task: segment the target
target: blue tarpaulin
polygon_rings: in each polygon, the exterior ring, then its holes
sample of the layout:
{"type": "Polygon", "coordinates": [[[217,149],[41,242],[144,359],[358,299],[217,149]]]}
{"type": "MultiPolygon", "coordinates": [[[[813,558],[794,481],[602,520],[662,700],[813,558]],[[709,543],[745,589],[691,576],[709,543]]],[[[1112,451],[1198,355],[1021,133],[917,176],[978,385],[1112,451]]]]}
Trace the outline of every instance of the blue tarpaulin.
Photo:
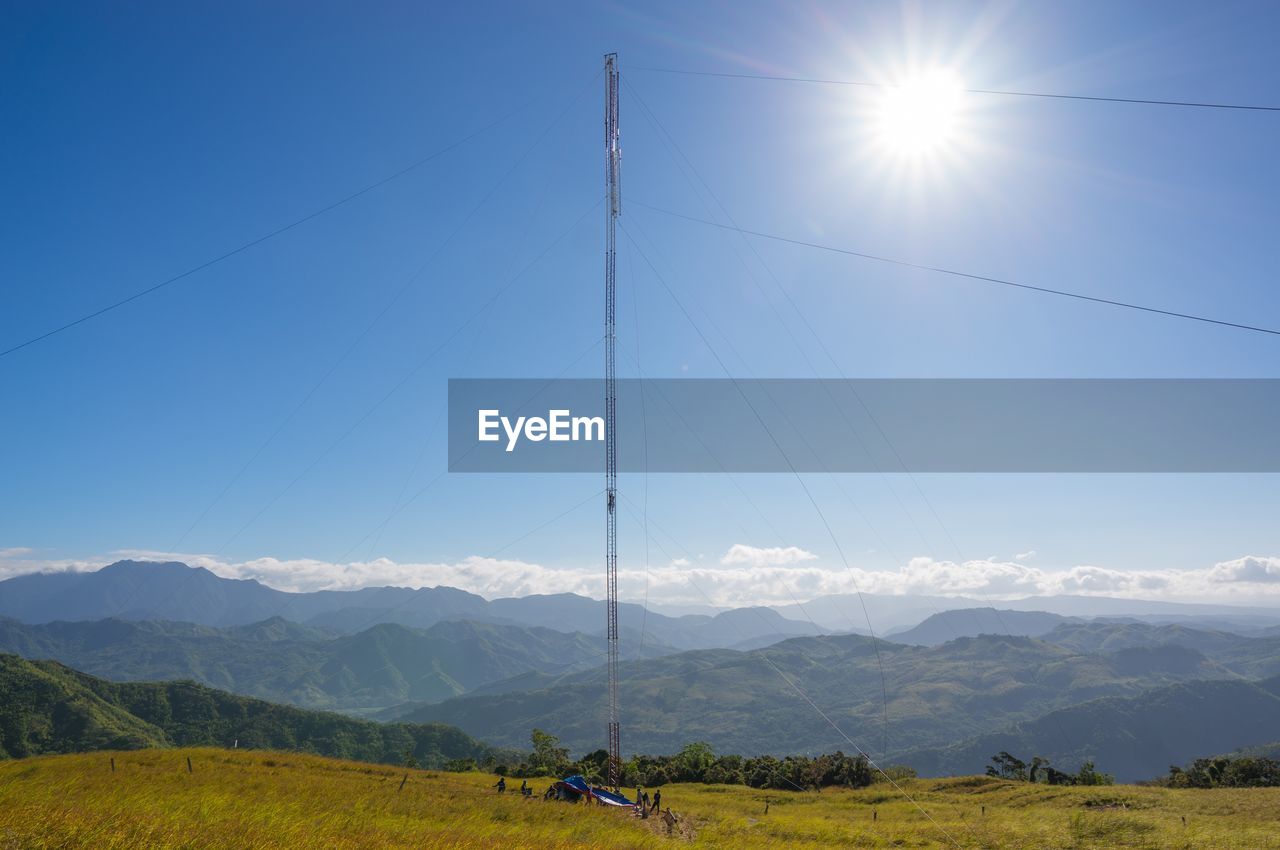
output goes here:
{"type": "Polygon", "coordinates": [[[582,794],[599,799],[602,803],[615,806],[631,806],[636,805],[624,796],[599,787],[590,787],[582,775],[574,775],[561,780],[563,784],[582,794]]]}
{"type": "Polygon", "coordinates": [[[585,794],[590,793],[590,789],[583,776],[579,775],[573,775],[562,780],[562,782],[580,793],[585,794]]]}
{"type": "Polygon", "coordinates": [[[602,802],[608,805],[628,807],[635,805],[632,801],[628,800],[625,796],[611,792],[601,788],[592,788],[592,794],[602,802]]]}

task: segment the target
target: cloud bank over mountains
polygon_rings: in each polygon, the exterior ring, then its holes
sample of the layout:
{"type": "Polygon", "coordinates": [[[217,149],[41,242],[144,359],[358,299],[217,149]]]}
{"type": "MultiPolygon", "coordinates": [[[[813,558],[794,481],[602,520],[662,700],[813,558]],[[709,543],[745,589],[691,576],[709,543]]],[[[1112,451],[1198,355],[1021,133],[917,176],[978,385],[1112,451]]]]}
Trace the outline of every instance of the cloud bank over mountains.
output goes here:
{"type": "Polygon", "coordinates": [[[789,564],[818,559],[815,554],[795,546],[763,548],[750,546],[745,544],[734,544],[720,559],[721,565],[743,565],[760,566],[789,564]]]}
{"type": "MultiPolygon", "coordinates": [[[[621,598],[636,601],[646,595],[653,603],[734,606],[788,604],[822,595],[852,593],[982,596],[992,600],[1059,594],[1280,606],[1280,556],[1244,556],[1198,569],[1128,570],[1086,565],[1050,570],[1018,560],[981,559],[958,562],[916,556],[897,570],[843,569],[800,547],[760,548],[733,543],[719,559],[679,560],[648,568],[624,562],[620,565],[619,582],[621,598]]],[[[571,592],[598,598],[602,595],[600,568],[596,565],[550,566],[518,560],[472,556],[453,563],[402,563],[383,558],[342,563],[313,559],[258,558],[241,562],[202,554],[123,550],[99,558],[49,559],[26,547],[0,548],[0,579],[31,572],[94,570],[120,559],[174,560],[201,567],[225,578],[252,579],[285,591],[343,590],[372,586],[452,586],[490,598],[571,592]]]]}

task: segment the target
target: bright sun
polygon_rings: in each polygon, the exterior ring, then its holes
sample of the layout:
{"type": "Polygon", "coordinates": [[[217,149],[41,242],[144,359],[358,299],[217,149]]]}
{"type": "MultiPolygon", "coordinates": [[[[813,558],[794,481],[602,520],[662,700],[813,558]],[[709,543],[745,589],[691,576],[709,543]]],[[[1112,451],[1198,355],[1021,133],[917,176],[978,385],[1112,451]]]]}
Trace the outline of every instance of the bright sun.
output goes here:
{"type": "Polygon", "coordinates": [[[948,70],[938,69],[917,74],[887,88],[880,98],[875,111],[875,133],[879,146],[888,154],[912,158],[923,157],[944,152],[956,141],[959,120],[964,104],[964,89],[960,77],[948,70]]]}

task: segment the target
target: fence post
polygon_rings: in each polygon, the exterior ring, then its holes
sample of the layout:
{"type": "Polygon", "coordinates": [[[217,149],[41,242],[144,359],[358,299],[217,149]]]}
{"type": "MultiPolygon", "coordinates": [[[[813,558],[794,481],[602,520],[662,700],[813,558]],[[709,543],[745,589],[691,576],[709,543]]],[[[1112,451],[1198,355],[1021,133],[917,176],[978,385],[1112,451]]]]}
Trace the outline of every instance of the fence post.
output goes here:
{"type": "Polygon", "coordinates": [[[407,781],[408,773],[406,772],[398,789],[398,791],[402,791],[404,786],[407,781]]]}
{"type": "Polygon", "coordinates": [[[189,774],[194,772],[193,771],[191,759],[189,756],[185,759],[187,764],[189,774]]]}
{"type": "Polygon", "coordinates": [[[113,774],[116,770],[114,757],[111,757],[110,761],[111,771],[113,774]]]}

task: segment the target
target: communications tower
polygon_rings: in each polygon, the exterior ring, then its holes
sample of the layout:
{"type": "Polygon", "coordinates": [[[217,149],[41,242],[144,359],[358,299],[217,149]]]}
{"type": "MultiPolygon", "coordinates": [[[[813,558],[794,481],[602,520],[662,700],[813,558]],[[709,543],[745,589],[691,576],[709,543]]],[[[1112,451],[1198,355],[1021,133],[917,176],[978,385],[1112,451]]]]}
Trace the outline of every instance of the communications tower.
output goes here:
{"type": "Polygon", "coordinates": [[[622,778],[618,686],[619,671],[617,577],[617,460],[616,437],[616,336],[615,329],[616,307],[616,225],[620,210],[620,159],[618,113],[619,80],[616,53],[609,53],[604,58],[605,96],[605,170],[606,192],[605,281],[605,381],[606,503],[607,515],[606,550],[608,681],[608,784],[617,790],[622,778]]]}

